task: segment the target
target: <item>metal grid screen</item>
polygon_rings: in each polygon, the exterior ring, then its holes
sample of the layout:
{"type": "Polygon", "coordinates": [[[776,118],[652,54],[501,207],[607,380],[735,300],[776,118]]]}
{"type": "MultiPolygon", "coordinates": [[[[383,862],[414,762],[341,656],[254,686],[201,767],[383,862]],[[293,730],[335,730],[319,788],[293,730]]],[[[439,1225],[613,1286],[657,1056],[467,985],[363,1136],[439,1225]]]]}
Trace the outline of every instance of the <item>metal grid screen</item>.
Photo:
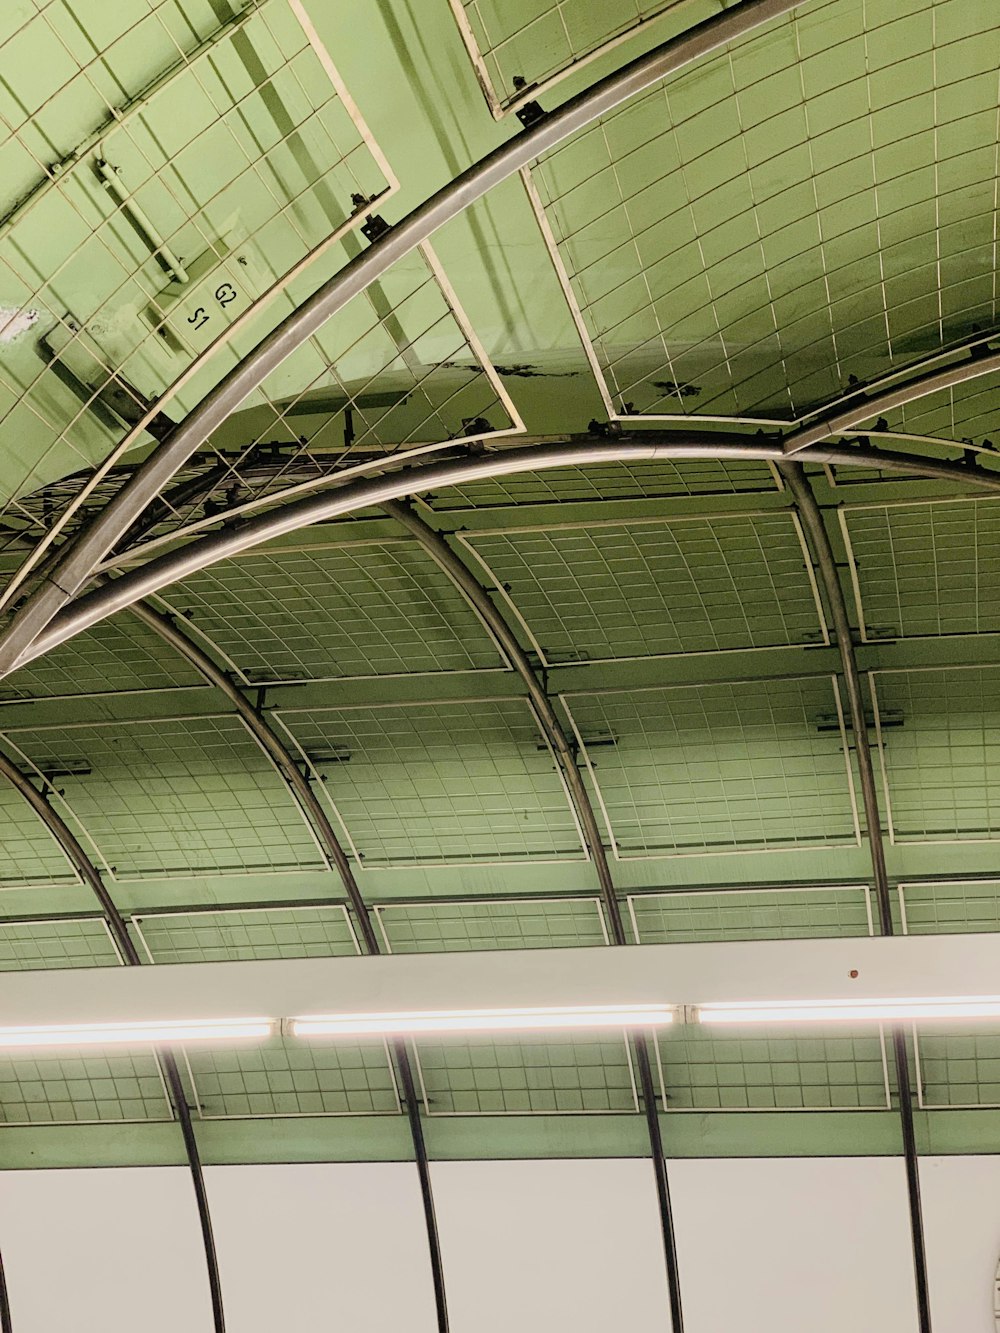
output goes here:
{"type": "MultiPolygon", "coordinates": [[[[200,1044],[185,1051],[185,1064],[194,1106],[201,1118],[216,1119],[310,1116],[398,1114],[401,1110],[390,1058],[384,1043],[302,1043],[276,1036],[250,1049],[220,1048],[200,1044]]],[[[133,926],[151,963],[170,963],[357,955],[358,945],[345,909],[339,905],[322,906],[266,907],[144,914],[133,918],[133,926]]]]}
{"type": "Polygon", "coordinates": [[[1000,742],[1000,707],[995,684],[996,668],[947,669],[876,673],[871,677],[890,830],[893,840],[945,842],[990,838],[1000,832],[1000,788],[996,779],[1000,742]]]}
{"type": "Polygon", "coordinates": [[[7,205],[0,235],[8,336],[26,330],[6,350],[1,391],[7,446],[4,501],[66,471],[100,462],[171,386],[177,386],[173,410],[186,410],[234,361],[226,346],[235,326],[291,270],[363,221],[352,196],[368,199],[394,188],[395,181],[296,0],[262,0],[226,23],[207,0],[130,0],[89,10],[86,29],[69,0],[52,0],[27,19],[4,24],[2,51],[10,77],[0,96],[0,111],[11,133],[3,149],[7,205]],[[47,436],[47,448],[22,459],[16,443],[20,435],[47,436]],[[79,143],[66,137],[81,122],[99,127],[79,143]],[[205,370],[191,374],[211,346],[221,349],[205,370]]]}
{"type": "Polygon", "coordinates": [[[358,855],[371,864],[515,860],[583,854],[576,822],[555,764],[526,705],[520,701],[482,700],[475,702],[282,712],[281,717],[317,773],[358,855]]]}
{"type": "Polygon", "coordinates": [[[852,772],[846,758],[846,743],[835,678],[783,680],[778,688],[742,683],[569,695],[564,700],[618,856],[625,858],[700,850],[718,851],[858,842],[859,838],[852,772]]]}
{"type": "Polygon", "coordinates": [[[994,500],[968,500],[846,507],[839,512],[847,543],[861,629],[866,639],[928,635],[996,633],[1000,628],[1000,505],[994,500]]]}
{"type": "Polygon", "coordinates": [[[525,900],[451,900],[423,903],[381,903],[374,910],[388,951],[392,953],[443,952],[472,950],[599,946],[610,943],[601,905],[597,898],[564,898],[525,900]]]}
{"type": "Polygon", "coordinates": [[[668,943],[768,939],[799,939],[869,935],[873,934],[870,894],[866,886],[835,886],[831,887],[679,891],[629,895],[628,902],[635,940],[644,943],[668,943]]]}
{"type": "Polygon", "coordinates": [[[855,378],[863,383],[996,319],[993,252],[996,169],[995,12],[982,6],[922,1],[903,7],[885,0],[814,0],[617,110],[542,160],[531,172],[530,192],[609,409],[616,416],[726,415],[780,420],[799,416],[841,393],[855,378]]]}
{"type": "Polygon", "coordinates": [[[546,661],[670,654],[822,641],[826,636],[796,520],[786,512],[644,523],[611,524],[469,533],[465,539],[512,602],[546,661]]]}
{"type": "Polygon", "coordinates": [[[281,679],[462,670],[500,666],[500,656],[480,624],[453,586],[412,542],[390,542],[313,546],[251,555],[239,561],[216,565],[171,589],[171,600],[248,675],[281,679]]]}
{"type": "Polygon", "coordinates": [[[297,806],[239,720],[224,716],[10,730],[8,734],[36,773],[51,775],[62,795],[58,798],[108,867],[120,878],[201,871],[316,868],[324,863],[297,806]]]}

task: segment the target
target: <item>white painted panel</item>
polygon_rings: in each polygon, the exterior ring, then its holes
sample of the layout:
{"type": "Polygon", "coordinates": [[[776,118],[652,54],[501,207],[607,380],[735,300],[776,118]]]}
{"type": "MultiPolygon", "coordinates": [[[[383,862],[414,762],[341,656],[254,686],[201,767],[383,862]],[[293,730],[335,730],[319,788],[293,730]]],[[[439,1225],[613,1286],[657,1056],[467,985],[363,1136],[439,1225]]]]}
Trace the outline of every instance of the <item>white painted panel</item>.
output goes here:
{"type": "Polygon", "coordinates": [[[921,1162],[921,1188],[927,1246],[929,1287],[934,1328],[965,1333],[994,1333],[993,1287],[1000,1251],[1000,1157],[923,1158],[921,1162]]]}
{"type": "Polygon", "coordinates": [[[633,1333],[664,1333],[670,1325],[652,1166],[645,1161],[603,1160],[599,1161],[519,1161],[434,1164],[432,1170],[453,1333],[557,1333],[606,1333],[615,1328],[633,1333]]]}
{"type": "Polygon", "coordinates": [[[410,1333],[433,1333],[436,1327],[429,1259],[416,1168],[405,1163],[218,1166],[205,1171],[218,1249],[228,1326],[237,1333],[303,1333],[316,1329],[343,1329],[355,1333],[382,1333],[395,1328],[410,1333]]]}
{"type": "MultiPolygon", "coordinates": [[[[682,1280],[686,1333],[845,1333],[916,1333],[917,1326],[904,1169],[900,1159],[844,1159],[708,1160],[673,1162],[670,1171],[682,1280]]],[[[963,1325],[941,1324],[942,1333],[967,1333],[963,1325]]]]}
{"type": "Polygon", "coordinates": [[[187,1170],[171,1168],[17,1171],[0,1173],[0,1245],[6,1272],[14,1326],[18,1333],[95,1333],[178,1333],[211,1333],[212,1316],[194,1197],[187,1170]]]}

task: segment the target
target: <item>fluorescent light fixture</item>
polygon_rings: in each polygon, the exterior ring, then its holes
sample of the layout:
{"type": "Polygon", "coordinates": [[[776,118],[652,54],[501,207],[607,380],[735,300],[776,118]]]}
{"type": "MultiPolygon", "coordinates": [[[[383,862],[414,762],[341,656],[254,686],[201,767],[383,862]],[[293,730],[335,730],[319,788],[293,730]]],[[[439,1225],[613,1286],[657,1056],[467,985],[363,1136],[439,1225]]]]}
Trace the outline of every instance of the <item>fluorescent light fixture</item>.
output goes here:
{"type": "Polygon", "coordinates": [[[1000,997],[955,997],[951,998],[925,998],[875,999],[823,1002],[795,1002],[711,1004],[698,1007],[698,1020],[704,1024],[768,1024],[858,1021],[962,1020],[991,1018],[1000,1019],[1000,997]]]}
{"type": "Polygon", "coordinates": [[[194,1020],[17,1027],[0,1027],[0,1050],[26,1048],[125,1045],[166,1045],[196,1041],[265,1038],[271,1035],[276,1027],[272,1019],[256,1018],[194,1020]]]}
{"type": "Polygon", "coordinates": [[[470,1010],[316,1015],[293,1018],[289,1024],[292,1035],[298,1037],[346,1037],[481,1032],[583,1029],[664,1026],[674,1022],[673,1008],[663,1004],[631,1004],[627,1005],[480,1009],[470,1010]]]}

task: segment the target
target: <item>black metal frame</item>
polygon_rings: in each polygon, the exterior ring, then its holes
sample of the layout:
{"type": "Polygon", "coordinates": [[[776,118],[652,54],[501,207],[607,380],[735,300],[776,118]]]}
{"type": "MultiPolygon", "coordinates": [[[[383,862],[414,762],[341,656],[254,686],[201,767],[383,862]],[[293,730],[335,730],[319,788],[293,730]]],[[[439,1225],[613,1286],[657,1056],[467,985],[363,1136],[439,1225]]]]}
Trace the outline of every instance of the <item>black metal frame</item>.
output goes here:
{"type": "MultiPolygon", "coordinates": [[[[377,955],[382,951],[368,909],[349,860],[320,801],[284,741],[274,731],[263,712],[255,707],[227,673],[177,625],[174,618],[141,601],[130,609],[154,633],[187,660],[231,702],[251,736],[285,782],[341,879],[359,940],[366,954],[377,955]]],[[[392,1055],[410,1131],[419,1181],[433,1283],[438,1333],[449,1333],[449,1322],[443,1264],[429,1165],[418,1098],[408,1049],[403,1038],[391,1042],[392,1055]]],[[[317,907],[330,900],[317,900],[317,907]]]]}
{"type": "MultiPolygon", "coordinates": [[[[628,944],[620,905],[596,814],[571,747],[546,690],[510,625],[467,565],[455,553],[445,539],[407,505],[391,500],[382,508],[412,536],[468,602],[526,686],[532,710],[558,764],[579,820],[585,845],[595,870],[613,945],[628,944]]],[[[679,1265],[668,1176],[652,1070],[649,1036],[640,1031],[631,1036],[655,1177],[673,1333],[684,1333],[679,1265]]]]}
{"type": "MultiPolygon", "coordinates": [[[[125,966],[142,966],[141,959],[122,916],[97,869],[72,831],[48,800],[44,790],[40,790],[4,752],[0,751],[0,777],[6,778],[30,806],[48,830],[84,883],[92,890],[100,905],[102,916],[125,966]]],[[[158,1055],[175,1115],[180,1126],[196,1201],[210,1291],[215,1333],[225,1333],[225,1318],[220,1275],[211,1217],[200,1154],[189,1108],[175,1057],[171,1050],[159,1049],[158,1055]]]]}
{"type": "MultiPolygon", "coordinates": [[[[880,934],[892,937],[894,930],[881,819],[868,726],[865,715],[860,674],[855,656],[853,633],[833,551],[821,511],[801,463],[789,462],[778,465],[802,522],[804,533],[823,587],[839,649],[858,766],[879,918],[880,934]]],[[[897,1084],[907,1188],[916,1294],[920,1333],[932,1333],[924,1229],[920,1193],[919,1164],[914,1125],[909,1057],[904,1029],[896,1023],[891,1030],[897,1084]]]]}

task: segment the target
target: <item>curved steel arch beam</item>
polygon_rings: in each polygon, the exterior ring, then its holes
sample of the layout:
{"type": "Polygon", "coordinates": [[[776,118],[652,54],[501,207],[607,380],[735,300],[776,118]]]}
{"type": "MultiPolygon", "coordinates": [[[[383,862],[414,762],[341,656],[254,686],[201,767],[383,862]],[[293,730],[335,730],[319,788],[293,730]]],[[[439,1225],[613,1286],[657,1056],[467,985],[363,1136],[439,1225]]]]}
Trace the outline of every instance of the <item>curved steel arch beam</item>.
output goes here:
{"type": "MultiPolygon", "coordinates": [[[[1000,352],[984,355],[970,355],[969,359],[880,392],[868,399],[862,399],[849,406],[821,416],[810,424],[794,431],[784,438],[784,452],[789,456],[839,434],[849,433],[861,423],[873,417],[924,397],[1000,370],[1000,352]]],[[[955,441],[956,447],[961,448],[961,441],[955,441]]]]}
{"type": "MultiPolygon", "coordinates": [[[[785,462],[780,467],[800,517],[823,586],[834,626],[848,698],[851,729],[854,737],[879,915],[880,933],[888,937],[894,933],[881,820],[869,732],[864,709],[861,681],[847,606],[837,570],[834,552],[814,492],[799,462],[785,462]]],[[[892,1030],[894,1058],[900,1105],[900,1116],[907,1183],[915,1283],[920,1333],[932,1333],[923,1220],[921,1205],[918,1155],[914,1129],[909,1061],[904,1030],[898,1023],[892,1030]]]]}
{"type": "MultiPolygon", "coordinates": [[[[525,472],[609,462],[629,462],[662,459],[764,460],[777,462],[785,457],[779,442],[771,444],[744,438],[696,442],[657,432],[645,432],[632,438],[570,437],[571,443],[527,447],[508,453],[412,467],[383,477],[363,480],[274,509],[233,530],[222,530],[164,555],[75,600],[22,654],[15,666],[23,666],[109,616],[214,563],[234,557],[259,544],[312,525],[425,491],[525,472]]],[[[871,448],[813,447],[800,455],[805,461],[853,466],[867,465],[909,476],[922,476],[1000,494],[1000,473],[871,448]]]]}
{"type": "MultiPolygon", "coordinates": [[[[538,723],[557,760],[579,820],[587,849],[596,871],[614,945],[627,944],[622,914],[594,807],[585,786],[575,757],[549,696],[513,630],[470,568],[459,558],[441,534],[429,526],[407,505],[391,500],[382,506],[419,544],[460,593],[497,642],[523,682],[538,723]]],[[[633,1038],[657,1192],[673,1333],[683,1333],[683,1308],[673,1212],[650,1057],[650,1040],[640,1031],[633,1038]]]]}
{"type": "Polygon", "coordinates": [[[5,1267],[3,1263],[2,1255],[0,1255],[0,1333],[13,1333],[13,1324],[10,1306],[5,1267]]]}
{"type": "MultiPolygon", "coordinates": [[[[227,698],[265,756],[272,763],[311,825],[341,880],[366,954],[377,955],[382,951],[352,867],[327,814],[287,745],[226,672],[167,615],[140,601],[129,608],[151,631],[186,659],[213,686],[227,698]]],[[[414,1077],[405,1041],[401,1039],[391,1043],[410,1130],[426,1226],[436,1310],[438,1333],[448,1333],[449,1325],[443,1263],[427,1153],[414,1077]]]]}
{"type": "Polygon", "coordinates": [[[421,204],[314,293],[211,390],[162,444],[155,448],[130,481],[70,545],[42,587],[31,596],[0,640],[0,677],[7,672],[54,615],[84,585],[102,559],[178,469],[211,434],[269,374],[351,300],[445,224],[533,160],[658,81],[798,6],[802,0],[745,0],[655,48],[573,98],[473,165],[421,204]]]}
{"type": "MultiPolygon", "coordinates": [[[[126,966],[141,966],[142,962],[122,916],[94,864],[67,823],[30,779],[0,749],[0,777],[7,779],[29,805],[48,830],[84,883],[91,889],[98,901],[106,925],[126,966]]],[[[162,1048],[158,1053],[172,1103],[181,1130],[195,1197],[207,1270],[215,1333],[226,1333],[221,1281],[212,1223],[200,1154],[191,1116],[178,1067],[172,1051],[162,1048]]]]}

